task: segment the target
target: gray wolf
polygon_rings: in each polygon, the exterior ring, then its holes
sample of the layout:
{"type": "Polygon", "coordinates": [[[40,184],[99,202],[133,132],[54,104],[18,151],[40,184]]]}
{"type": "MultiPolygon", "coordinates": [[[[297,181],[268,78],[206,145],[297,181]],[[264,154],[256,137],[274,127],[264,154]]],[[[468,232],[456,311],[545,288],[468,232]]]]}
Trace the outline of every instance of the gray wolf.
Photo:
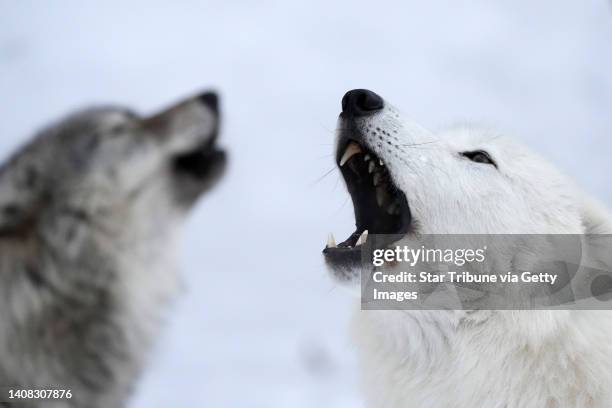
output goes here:
{"type": "MultiPolygon", "coordinates": [[[[357,230],[339,245],[331,236],[323,254],[334,279],[351,288],[360,284],[362,246],[369,234],[388,234],[408,240],[420,234],[612,234],[612,222],[608,212],[541,157],[491,130],[464,125],[439,132],[432,132],[410,121],[382,97],[368,90],[352,90],[344,96],[338,126],[336,160],[353,202],[357,230]]],[[[503,311],[497,310],[470,311],[466,310],[431,311],[427,310],[357,310],[352,329],[363,371],[363,387],[369,407],[612,407],[612,313],[608,311],[576,310],[503,311]]],[[[508,256],[502,250],[496,256],[508,256]]]]}
{"type": "Polygon", "coordinates": [[[73,114],[44,129],[29,143],[13,155],[0,169],[0,385],[18,389],[63,389],[71,391],[72,398],[59,401],[31,401],[14,405],[29,407],[77,407],[108,408],[124,406],[142,369],[166,305],[175,295],[177,283],[174,249],[184,220],[197,199],[220,179],[226,162],[226,155],[216,144],[219,122],[218,100],[215,93],[208,92],[183,101],[151,116],[143,117],[128,109],[114,106],[90,109],[73,114]]]}

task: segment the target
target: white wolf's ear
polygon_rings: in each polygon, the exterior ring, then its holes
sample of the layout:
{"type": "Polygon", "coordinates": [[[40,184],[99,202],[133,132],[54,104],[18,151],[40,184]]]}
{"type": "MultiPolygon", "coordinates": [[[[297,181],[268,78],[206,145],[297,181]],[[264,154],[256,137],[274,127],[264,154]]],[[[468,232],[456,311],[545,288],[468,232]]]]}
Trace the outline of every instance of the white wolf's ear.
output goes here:
{"type": "Polygon", "coordinates": [[[584,198],[581,204],[581,212],[582,222],[584,226],[584,234],[592,235],[612,234],[612,217],[606,208],[600,203],[594,199],[584,198]]]}

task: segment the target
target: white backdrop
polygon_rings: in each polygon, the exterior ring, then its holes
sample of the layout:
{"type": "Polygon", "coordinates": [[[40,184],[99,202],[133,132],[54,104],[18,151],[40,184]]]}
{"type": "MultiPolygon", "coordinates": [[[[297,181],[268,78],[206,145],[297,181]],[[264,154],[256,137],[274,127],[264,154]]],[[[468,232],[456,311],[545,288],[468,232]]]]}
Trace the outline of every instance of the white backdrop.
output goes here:
{"type": "Polygon", "coordinates": [[[121,103],[148,113],[183,96],[211,86],[222,92],[224,113],[223,142],[231,152],[231,168],[223,185],[198,205],[188,225],[183,256],[185,292],[171,312],[148,371],[133,400],[132,407],[359,407],[356,364],[346,332],[352,299],[328,280],[320,254],[329,230],[344,238],[352,231],[352,208],[336,171],[318,181],[332,167],[333,130],[344,91],[360,86],[376,91],[427,127],[436,128],[461,121],[474,121],[495,126],[538,149],[609,206],[612,202],[610,179],[612,143],[612,19],[609,4],[603,0],[475,1],[332,2],[320,0],[296,2],[281,1],[139,2],[104,1],[95,6],[76,1],[37,2],[0,0],[0,153],[4,156],[27,139],[35,129],[75,108],[98,103],[121,103]]]}

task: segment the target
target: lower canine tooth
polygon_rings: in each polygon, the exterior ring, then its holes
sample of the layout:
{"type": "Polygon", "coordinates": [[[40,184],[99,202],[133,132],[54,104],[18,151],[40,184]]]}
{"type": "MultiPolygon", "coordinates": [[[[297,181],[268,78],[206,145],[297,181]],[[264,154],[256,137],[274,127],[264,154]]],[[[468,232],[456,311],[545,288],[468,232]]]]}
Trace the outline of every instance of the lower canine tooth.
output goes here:
{"type": "Polygon", "coordinates": [[[367,239],[368,234],[368,230],[364,230],[362,234],[360,236],[356,244],[356,246],[359,245],[361,245],[365,243],[367,239]]]}
{"type": "Polygon", "coordinates": [[[354,155],[362,152],[362,149],[359,144],[352,142],[351,141],[345,150],[341,159],[340,160],[340,166],[342,166],[354,155]]]}
{"type": "Polygon", "coordinates": [[[371,161],[368,166],[368,172],[371,173],[373,172],[375,167],[375,163],[372,161],[371,161]]]}
{"type": "Polygon", "coordinates": [[[327,243],[326,248],[335,248],[336,246],[335,238],[334,238],[333,234],[330,233],[328,237],[328,239],[327,243]]]}

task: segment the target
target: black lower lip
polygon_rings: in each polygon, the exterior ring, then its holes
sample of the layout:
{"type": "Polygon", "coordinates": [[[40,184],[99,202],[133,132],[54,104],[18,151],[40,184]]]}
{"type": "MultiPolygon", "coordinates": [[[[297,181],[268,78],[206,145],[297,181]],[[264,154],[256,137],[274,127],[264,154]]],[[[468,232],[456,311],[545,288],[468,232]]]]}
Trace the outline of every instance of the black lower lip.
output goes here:
{"type": "Polygon", "coordinates": [[[361,247],[349,248],[338,247],[336,248],[325,248],[323,251],[325,261],[328,265],[335,266],[340,266],[348,268],[355,268],[359,267],[363,263],[361,247]]]}
{"type": "Polygon", "coordinates": [[[350,247],[342,246],[332,247],[328,247],[323,250],[324,259],[327,264],[333,267],[347,268],[350,269],[361,267],[372,267],[373,251],[376,249],[385,249],[401,239],[409,232],[405,233],[368,235],[366,244],[350,247]]]}

